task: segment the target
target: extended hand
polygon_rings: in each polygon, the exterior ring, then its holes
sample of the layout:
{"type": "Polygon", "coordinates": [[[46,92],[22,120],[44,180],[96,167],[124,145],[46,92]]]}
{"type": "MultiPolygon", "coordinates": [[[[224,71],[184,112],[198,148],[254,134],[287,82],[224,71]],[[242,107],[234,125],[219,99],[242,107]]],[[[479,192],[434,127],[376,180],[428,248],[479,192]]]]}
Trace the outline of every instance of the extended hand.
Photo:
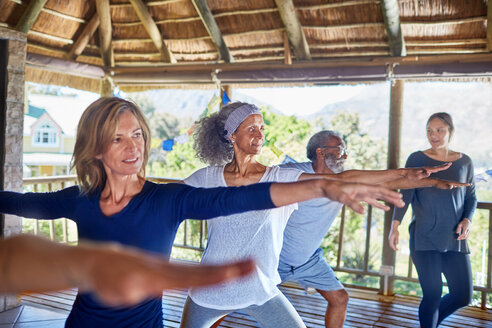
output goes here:
{"type": "Polygon", "coordinates": [[[465,218],[458,224],[456,232],[459,236],[458,236],[457,240],[464,240],[468,238],[470,231],[471,225],[471,221],[467,218],[465,218]]]}
{"type": "Polygon", "coordinates": [[[430,176],[430,174],[445,170],[449,168],[452,164],[452,162],[449,162],[442,165],[436,166],[429,166],[414,168],[406,168],[406,177],[411,180],[419,180],[430,176]]]}
{"type": "Polygon", "coordinates": [[[443,189],[447,190],[459,187],[464,187],[471,186],[471,184],[469,183],[462,183],[453,181],[438,179],[434,179],[436,183],[434,186],[439,189],[443,189]]]}
{"type": "Polygon", "coordinates": [[[393,228],[390,232],[389,237],[389,244],[391,248],[395,251],[399,250],[398,249],[397,246],[399,242],[399,231],[394,229],[393,228]]]}
{"type": "Polygon", "coordinates": [[[90,266],[87,271],[89,280],[84,288],[95,292],[102,301],[109,305],[131,305],[151,297],[162,297],[162,290],[181,288],[196,287],[214,284],[240,277],[250,273],[254,268],[254,263],[250,260],[223,265],[192,265],[169,263],[167,259],[149,255],[136,251],[130,251],[125,248],[123,252],[118,246],[112,249],[99,249],[98,254],[94,256],[90,266]]]}
{"type": "Polygon", "coordinates": [[[362,184],[337,181],[327,181],[323,190],[326,197],[344,204],[348,206],[358,213],[364,213],[364,208],[359,202],[365,202],[375,207],[388,211],[389,207],[377,201],[380,200],[385,201],[393,204],[399,207],[403,207],[404,203],[401,198],[401,194],[387,188],[373,185],[362,184]]]}

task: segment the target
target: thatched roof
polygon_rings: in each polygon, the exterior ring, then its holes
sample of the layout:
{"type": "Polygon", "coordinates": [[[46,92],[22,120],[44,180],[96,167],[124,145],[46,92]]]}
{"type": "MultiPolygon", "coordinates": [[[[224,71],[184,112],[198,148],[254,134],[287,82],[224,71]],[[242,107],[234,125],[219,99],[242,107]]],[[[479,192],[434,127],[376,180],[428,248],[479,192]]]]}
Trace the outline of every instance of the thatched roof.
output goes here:
{"type": "MultiPolygon", "coordinates": [[[[179,77],[180,67],[189,72],[188,66],[193,65],[212,83],[210,73],[218,68],[222,71],[263,67],[256,65],[267,63],[283,69],[306,63],[308,67],[335,61],[340,65],[356,61],[364,62],[394,57],[423,58],[457,55],[467,60],[478,54],[486,54],[477,61],[490,62],[492,46],[492,22],[487,33],[487,21],[492,19],[492,10],[487,8],[487,0],[453,0],[433,1],[411,0],[352,0],[348,1],[298,0],[266,0],[244,1],[206,0],[90,0],[0,0],[0,26],[27,31],[28,54],[41,55],[102,67],[107,74],[113,72],[116,82],[126,67],[131,67],[132,77],[142,68],[150,66],[163,74],[170,68],[179,77]]],[[[78,76],[77,80],[67,81],[62,77],[63,71],[40,74],[28,65],[27,79],[39,82],[67,83],[80,88],[93,90],[95,85],[88,77],[78,76]]],[[[122,86],[153,84],[136,79],[133,84],[127,78],[122,86]]],[[[169,81],[153,78],[154,85],[165,85],[169,81]]],[[[285,83],[295,82],[295,78],[288,78],[285,83]]],[[[193,83],[203,83],[199,77],[193,83]]],[[[305,83],[310,79],[300,78],[305,83]]],[[[100,77],[94,76],[96,82],[100,77]]]]}

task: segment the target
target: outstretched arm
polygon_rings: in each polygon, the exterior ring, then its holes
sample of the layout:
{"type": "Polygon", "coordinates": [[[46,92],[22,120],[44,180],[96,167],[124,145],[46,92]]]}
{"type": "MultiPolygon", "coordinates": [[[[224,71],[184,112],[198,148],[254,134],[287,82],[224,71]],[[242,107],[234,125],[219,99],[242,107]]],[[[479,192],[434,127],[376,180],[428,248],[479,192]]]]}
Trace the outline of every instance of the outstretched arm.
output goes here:
{"type": "Polygon", "coordinates": [[[16,293],[24,291],[35,291],[40,292],[75,287],[85,291],[93,291],[105,302],[110,305],[131,305],[147,298],[161,295],[163,289],[185,288],[193,286],[201,286],[213,284],[243,276],[251,272],[255,266],[251,260],[220,266],[188,265],[169,263],[167,259],[144,253],[140,251],[115,245],[96,245],[82,244],[76,247],[59,244],[31,235],[20,235],[4,240],[0,240],[0,293],[16,293]]]}
{"type": "Polygon", "coordinates": [[[291,183],[276,183],[272,184],[270,191],[272,202],[277,206],[283,206],[292,203],[305,201],[314,198],[326,197],[347,205],[355,211],[359,213],[363,213],[364,209],[360,202],[365,202],[376,207],[387,211],[390,207],[378,202],[379,199],[393,204],[399,207],[404,205],[401,199],[401,194],[384,187],[364,184],[351,183],[342,181],[323,179],[312,179],[291,183]]]}
{"type": "Polygon", "coordinates": [[[435,187],[439,189],[451,189],[459,187],[466,187],[471,185],[468,183],[462,183],[453,181],[445,180],[434,178],[425,178],[417,180],[411,180],[407,178],[403,178],[390,181],[379,184],[382,186],[392,189],[408,189],[428,187],[435,187]]]}
{"type": "Polygon", "coordinates": [[[391,181],[398,180],[403,181],[403,179],[411,181],[423,179],[429,177],[431,174],[448,169],[452,163],[447,163],[442,165],[412,168],[404,168],[385,170],[349,170],[336,174],[311,174],[305,173],[301,175],[300,180],[311,179],[317,176],[332,179],[342,180],[348,182],[355,182],[373,184],[380,184],[391,181]]]}

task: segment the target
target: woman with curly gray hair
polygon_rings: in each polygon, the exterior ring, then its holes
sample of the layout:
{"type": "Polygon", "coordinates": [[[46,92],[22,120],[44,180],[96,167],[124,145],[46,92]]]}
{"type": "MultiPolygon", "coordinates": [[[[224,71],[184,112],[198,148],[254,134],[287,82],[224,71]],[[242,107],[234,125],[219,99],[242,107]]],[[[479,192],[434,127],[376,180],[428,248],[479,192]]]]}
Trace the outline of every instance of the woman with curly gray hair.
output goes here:
{"type": "MultiPolygon", "coordinates": [[[[283,238],[283,232],[290,214],[297,208],[297,203],[284,207],[216,218],[208,222],[208,241],[207,248],[202,258],[202,263],[218,263],[250,257],[255,258],[256,266],[253,274],[244,279],[207,288],[191,289],[183,313],[181,328],[209,327],[224,315],[239,310],[252,316],[264,327],[306,327],[294,308],[276,286],[280,281],[277,269],[283,238]]],[[[393,188],[408,188],[436,184],[432,179],[424,179],[431,173],[448,167],[404,169],[381,171],[345,171],[336,176],[326,175],[324,179],[293,169],[281,168],[277,166],[268,167],[258,162],[256,158],[260,153],[265,139],[263,117],[259,108],[252,104],[236,102],[225,106],[221,111],[201,120],[194,135],[197,157],[212,165],[197,171],[185,180],[186,184],[198,187],[241,186],[259,182],[292,182],[301,180],[312,185],[314,191],[319,183],[328,191],[340,183],[345,186],[350,185],[340,180],[380,184],[384,183],[393,188]]],[[[365,199],[369,204],[386,210],[389,208],[371,199],[365,199]]],[[[335,196],[337,201],[344,202],[333,189],[331,194],[335,196]]]]}

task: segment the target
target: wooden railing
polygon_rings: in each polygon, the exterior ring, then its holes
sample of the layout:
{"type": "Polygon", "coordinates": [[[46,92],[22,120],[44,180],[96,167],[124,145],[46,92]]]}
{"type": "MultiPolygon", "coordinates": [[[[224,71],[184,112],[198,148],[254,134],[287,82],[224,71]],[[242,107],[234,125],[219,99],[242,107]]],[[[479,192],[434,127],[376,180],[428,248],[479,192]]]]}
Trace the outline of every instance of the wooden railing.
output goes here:
{"type": "MultiPolygon", "coordinates": [[[[361,247],[364,242],[364,258],[362,268],[349,268],[341,265],[344,241],[344,227],[346,223],[346,216],[347,210],[344,205],[341,212],[340,217],[338,248],[337,252],[336,265],[333,270],[361,276],[366,276],[381,277],[381,272],[369,269],[369,254],[371,242],[371,230],[366,228],[373,225],[373,209],[370,205],[367,209],[365,239],[363,240],[361,235],[361,247]]],[[[487,296],[492,294],[492,252],[488,251],[492,248],[492,202],[478,202],[477,207],[477,211],[483,210],[488,212],[488,241],[486,251],[487,254],[486,259],[486,279],[485,286],[474,285],[474,291],[481,293],[480,307],[484,309],[491,306],[487,300],[487,296]]],[[[408,263],[407,272],[405,276],[393,274],[390,278],[394,281],[398,280],[418,283],[418,279],[415,277],[413,262],[408,254],[408,263]]],[[[373,288],[365,286],[353,285],[348,286],[365,289],[382,290],[383,286],[373,288]]],[[[397,265],[399,259],[397,257],[397,265]]]]}
{"type": "MultiPolygon", "coordinates": [[[[76,176],[69,175],[65,176],[56,176],[46,177],[26,178],[23,179],[23,188],[25,192],[29,191],[34,192],[49,192],[59,190],[75,184],[76,182],[76,176]]],[[[55,225],[60,221],[62,225],[62,240],[57,240],[66,243],[76,243],[78,240],[69,240],[68,226],[70,225],[74,223],[64,218],[60,219],[54,220],[46,220],[49,226],[49,236],[51,240],[56,240],[55,229],[55,225]]],[[[40,227],[44,220],[34,220],[34,235],[40,235],[40,227]]]]}
{"type": "MultiPolygon", "coordinates": [[[[370,268],[370,254],[371,242],[373,238],[371,235],[371,227],[380,222],[374,222],[374,211],[381,211],[368,206],[365,218],[365,233],[364,237],[360,236],[360,246],[364,248],[362,264],[356,268],[344,266],[342,262],[344,249],[345,227],[347,223],[347,216],[348,210],[344,207],[340,214],[338,240],[336,254],[336,265],[332,267],[336,271],[364,277],[381,277],[379,270],[370,268]]],[[[206,221],[193,222],[193,220],[185,220],[181,229],[183,229],[182,237],[177,238],[173,246],[184,249],[201,252],[204,251],[206,244],[206,221]],[[189,227],[191,224],[199,225],[198,234],[198,244],[191,242],[192,237],[189,227]]],[[[76,183],[76,176],[59,176],[55,177],[24,178],[24,190],[37,192],[40,191],[55,191],[76,183]]],[[[492,293],[492,253],[487,251],[487,273],[485,286],[474,286],[474,290],[481,293],[481,308],[487,307],[487,295],[492,293]]],[[[55,241],[55,223],[61,221],[62,223],[63,236],[61,242],[76,243],[76,240],[69,240],[67,228],[72,222],[65,219],[47,220],[49,225],[49,234],[51,239],[55,241]]],[[[492,202],[479,202],[476,210],[483,210],[488,211],[488,251],[492,246],[492,202]]],[[[408,268],[406,276],[398,275],[393,275],[389,278],[396,280],[418,282],[414,275],[413,265],[410,258],[408,261],[408,268]]],[[[181,180],[152,177],[147,177],[148,180],[158,183],[164,183],[181,182],[181,180]]],[[[364,289],[381,290],[382,286],[376,287],[372,287],[348,284],[349,286],[364,289]]],[[[35,220],[34,234],[39,234],[39,227],[42,220],[35,220]]],[[[196,234],[194,238],[196,241],[196,234]]]]}

